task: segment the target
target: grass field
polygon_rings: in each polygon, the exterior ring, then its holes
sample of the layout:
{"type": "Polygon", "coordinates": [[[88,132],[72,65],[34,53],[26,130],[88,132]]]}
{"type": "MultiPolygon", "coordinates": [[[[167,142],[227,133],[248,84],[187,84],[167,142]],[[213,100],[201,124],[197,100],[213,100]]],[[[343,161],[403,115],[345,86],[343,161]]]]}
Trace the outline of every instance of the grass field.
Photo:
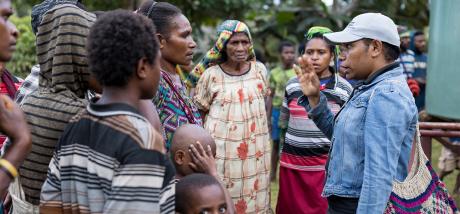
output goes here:
{"type": "MultiPolygon", "coordinates": [[[[460,171],[456,170],[454,172],[444,178],[444,181],[450,193],[451,193],[455,200],[457,205],[460,204],[460,196],[458,195],[453,195],[453,193],[452,193],[455,183],[456,177],[460,171]]],[[[433,140],[432,153],[432,165],[438,174],[439,174],[438,165],[438,159],[440,155],[442,146],[438,142],[434,141],[433,140]]],[[[277,181],[272,183],[271,186],[271,205],[273,209],[275,211],[277,199],[279,187],[277,181]]]]}

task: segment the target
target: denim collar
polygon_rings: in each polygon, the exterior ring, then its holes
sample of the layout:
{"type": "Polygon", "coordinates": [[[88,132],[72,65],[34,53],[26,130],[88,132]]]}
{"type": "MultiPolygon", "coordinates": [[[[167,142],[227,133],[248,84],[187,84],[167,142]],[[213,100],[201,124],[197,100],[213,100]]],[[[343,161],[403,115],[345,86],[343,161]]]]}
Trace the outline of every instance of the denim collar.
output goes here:
{"type": "Polygon", "coordinates": [[[385,73],[388,71],[392,70],[398,67],[400,63],[398,62],[394,62],[392,63],[387,65],[383,67],[369,76],[362,84],[364,85],[368,85],[372,83],[376,78],[385,73]]]}

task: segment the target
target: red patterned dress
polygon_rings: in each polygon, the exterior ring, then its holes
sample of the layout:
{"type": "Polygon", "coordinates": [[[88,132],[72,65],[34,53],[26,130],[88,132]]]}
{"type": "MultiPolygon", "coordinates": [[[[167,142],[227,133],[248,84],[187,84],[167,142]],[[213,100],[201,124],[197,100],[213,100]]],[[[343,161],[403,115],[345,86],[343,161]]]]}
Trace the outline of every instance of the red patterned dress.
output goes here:
{"type": "Polygon", "coordinates": [[[266,69],[261,63],[251,62],[251,68],[245,73],[237,76],[226,73],[219,65],[208,68],[201,77],[197,85],[194,100],[200,110],[209,111],[206,117],[204,127],[212,134],[217,146],[216,162],[218,174],[225,184],[235,204],[237,213],[266,213],[270,207],[269,195],[270,155],[271,150],[264,97],[268,95],[269,89],[266,79],[266,69]]]}

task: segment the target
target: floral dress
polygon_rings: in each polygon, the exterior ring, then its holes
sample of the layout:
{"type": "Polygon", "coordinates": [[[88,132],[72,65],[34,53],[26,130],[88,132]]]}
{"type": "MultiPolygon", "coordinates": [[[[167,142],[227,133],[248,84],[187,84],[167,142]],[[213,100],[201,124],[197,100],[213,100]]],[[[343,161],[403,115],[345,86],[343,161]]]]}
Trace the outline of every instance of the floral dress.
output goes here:
{"type": "Polygon", "coordinates": [[[251,66],[248,72],[237,76],[228,74],[218,65],[208,68],[201,77],[197,85],[194,100],[199,109],[208,112],[205,121],[204,127],[210,132],[216,143],[217,148],[216,161],[218,174],[224,183],[231,196],[236,207],[237,213],[266,213],[270,207],[269,194],[270,156],[271,148],[270,144],[265,105],[265,98],[269,93],[269,88],[266,79],[266,69],[261,63],[251,62],[251,66]]]}

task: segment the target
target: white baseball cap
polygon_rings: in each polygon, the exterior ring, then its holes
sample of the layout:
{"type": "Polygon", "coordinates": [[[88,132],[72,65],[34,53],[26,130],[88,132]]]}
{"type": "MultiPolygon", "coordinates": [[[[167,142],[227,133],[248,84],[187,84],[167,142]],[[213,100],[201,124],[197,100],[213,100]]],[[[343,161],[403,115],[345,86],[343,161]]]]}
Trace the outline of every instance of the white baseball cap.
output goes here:
{"type": "Polygon", "coordinates": [[[324,34],[325,37],[332,42],[337,44],[353,42],[365,38],[377,40],[388,43],[395,46],[400,46],[400,38],[398,33],[396,24],[388,17],[379,13],[364,13],[353,18],[352,20],[343,31],[339,32],[324,34]]]}

